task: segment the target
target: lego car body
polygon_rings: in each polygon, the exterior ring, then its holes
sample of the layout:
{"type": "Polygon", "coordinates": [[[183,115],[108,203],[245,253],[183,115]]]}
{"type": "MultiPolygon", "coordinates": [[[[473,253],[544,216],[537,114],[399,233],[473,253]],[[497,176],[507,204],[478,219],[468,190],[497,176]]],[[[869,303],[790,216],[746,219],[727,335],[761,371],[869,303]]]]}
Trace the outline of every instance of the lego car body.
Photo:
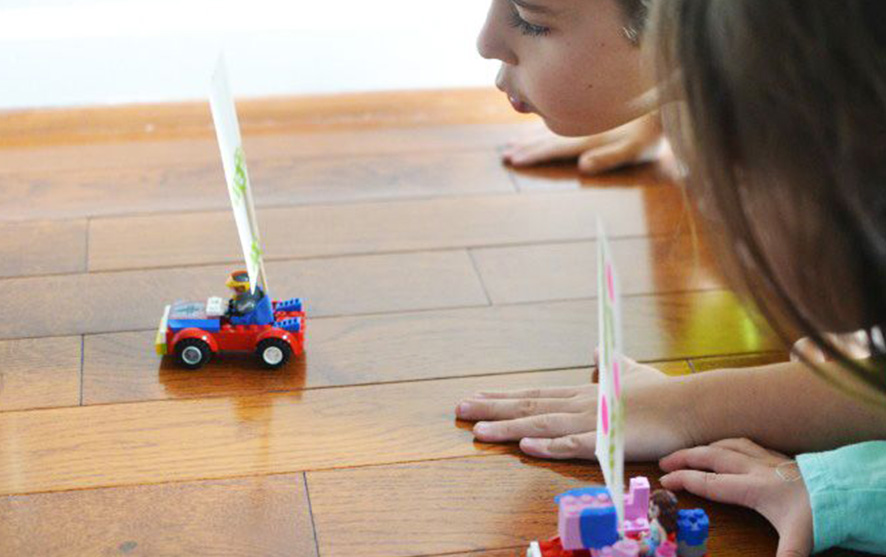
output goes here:
{"type": "Polygon", "coordinates": [[[271,301],[273,321],[268,324],[235,324],[226,309],[222,298],[210,297],[205,302],[193,301],[178,301],[166,307],[158,329],[155,341],[156,352],[160,355],[174,355],[179,363],[188,369],[198,369],[220,352],[254,352],[265,367],[273,369],[281,367],[293,356],[299,356],[304,352],[305,332],[305,313],[301,298],[296,298],[280,302],[271,301]]]}

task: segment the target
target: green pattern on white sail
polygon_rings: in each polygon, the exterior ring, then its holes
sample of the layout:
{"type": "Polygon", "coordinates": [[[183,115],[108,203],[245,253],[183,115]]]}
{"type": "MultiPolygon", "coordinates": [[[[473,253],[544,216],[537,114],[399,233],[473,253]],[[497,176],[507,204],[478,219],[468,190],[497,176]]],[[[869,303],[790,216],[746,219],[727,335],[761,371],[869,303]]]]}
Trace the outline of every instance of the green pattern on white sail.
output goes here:
{"type": "Polygon", "coordinates": [[[241,147],[238,146],[235,150],[234,156],[235,164],[234,180],[231,185],[234,199],[235,197],[238,202],[243,202],[245,198],[245,194],[247,186],[247,176],[245,164],[245,155],[241,147]]]}

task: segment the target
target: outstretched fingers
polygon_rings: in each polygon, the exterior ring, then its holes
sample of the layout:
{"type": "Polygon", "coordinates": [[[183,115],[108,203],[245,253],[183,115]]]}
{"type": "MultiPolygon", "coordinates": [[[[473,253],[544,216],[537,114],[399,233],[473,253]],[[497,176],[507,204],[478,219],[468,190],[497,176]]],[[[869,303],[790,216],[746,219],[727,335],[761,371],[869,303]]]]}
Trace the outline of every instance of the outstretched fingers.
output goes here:
{"type": "Polygon", "coordinates": [[[672,472],[684,469],[707,470],[723,474],[742,474],[750,472],[754,463],[747,455],[723,448],[712,446],[701,446],[687,449],[683,449],[661,459],[659,463],[662,470],[666,472],[672,472]]]}
{"type": "Polygon", "coordinates": [[[759,493],[765,487],[762,482],[757,476],[742,474],[720,474],[712,472],[693,470],[679,470],[663,476],[660,480],[662,486],[666,489],[673,491],[685,490],[693,494],[713,501],[744,506],[752,509],[756,508],[759,493]]]}
{"type": "Polygon", "coordinates": [[[540,458],[551,459],[595,459],[596,432],[592,431],[587,433],[575,434],[552,439],[540,438],[523,438],[520,443],[520,449],[528,455],[540,458]]]}
{"type": "Polygon", "coordinates": [[[476,439],[485,442],[502,442],[519,440],[527,437],[532,438],[552,438],[590,431],[595,429],[595,423],[588,423],[588,415],[577,413],[562,413],[558,414],[545,414],[523,418],[493,422],[482,421],[475,424],[473,431],[476,439]]]}
{"type": "Polygon", "coordinates": [[[456,414],[459,419],[468,420],[507,420],[545,414],[579,412],[584,409],[580,400],[576,398],[530,398],[512,399],[472,399],[463,401],[457,406],[456,414]]]}

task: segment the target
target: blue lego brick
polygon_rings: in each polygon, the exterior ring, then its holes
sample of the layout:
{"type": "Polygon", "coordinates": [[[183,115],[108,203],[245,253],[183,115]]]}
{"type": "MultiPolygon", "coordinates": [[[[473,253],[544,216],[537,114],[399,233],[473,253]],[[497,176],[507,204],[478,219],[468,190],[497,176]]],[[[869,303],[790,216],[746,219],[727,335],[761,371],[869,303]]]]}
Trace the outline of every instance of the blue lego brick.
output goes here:
{"type": "Polygon", "coordinates": [[[678,510],[678,516],[677,527],[678,525],[677,538],[678,542],[683,542],[688,546],[699,546],[705,544],[709,534],[709,518],[703,509],[678,510]]]}
{"type": "Polygon", "coordinates": [[[188,328],[196,328],[204,330],[208,332],[218,332],[220,329],[220,321],[217,319],[170,319],[168,322],[168,328],[174,332],[188,328]]]}
{"type": "Polygon", "coordinates": [[[274,323],[274,327],[286,330],[292,332],[300,332],[302,325],[302,321],[300,317],[294,318],[288,318],[274,323]]]}
{"type": "Polygon", "coordinates": [[[295,298],[282,301],[277,303],[276,310],[278,311],[299,312],[303,311],[303,300],[300,298],[295,298]]]}
{"type": "Polygon", "coordinates": [[[582,542],[585,548],[598,550],[616,543],[619,539],[618,528],[618,519],[617,512],[614,506],[582,509],[580,517],[580,527],[582,542]]]}

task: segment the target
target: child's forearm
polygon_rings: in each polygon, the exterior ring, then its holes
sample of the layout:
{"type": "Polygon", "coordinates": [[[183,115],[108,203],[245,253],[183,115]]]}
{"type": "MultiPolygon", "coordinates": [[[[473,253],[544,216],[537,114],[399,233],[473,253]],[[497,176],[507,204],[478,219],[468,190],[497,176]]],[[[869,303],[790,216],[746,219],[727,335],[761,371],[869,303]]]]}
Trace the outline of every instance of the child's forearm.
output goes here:
{"type": "Polygon", "coordinates": [[[879,409],[840,392],[801,363],[785,363],[761,367],[717,370],[692,376],[686,384],[689,404],[693,404],[699,445],[727,438],[746,437],[772,449],[790,453],[817,451],[871,439],[886,439],[886,409],[879,409]]]}

